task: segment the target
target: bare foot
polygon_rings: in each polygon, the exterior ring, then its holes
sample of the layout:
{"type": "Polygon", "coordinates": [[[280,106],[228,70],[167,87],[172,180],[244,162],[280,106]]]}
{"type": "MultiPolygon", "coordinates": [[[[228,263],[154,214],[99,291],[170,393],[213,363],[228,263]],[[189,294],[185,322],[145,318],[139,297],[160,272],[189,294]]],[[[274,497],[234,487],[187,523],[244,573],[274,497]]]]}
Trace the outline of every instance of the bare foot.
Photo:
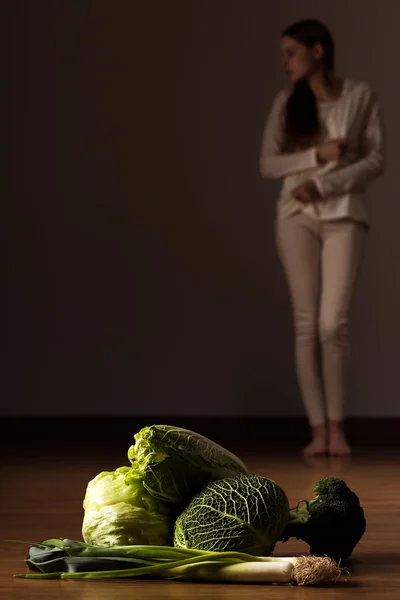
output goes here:
{"type": "Polygon", "coordinates": [[[306,456],[313,456],[324,455],[328,452],[327,437],[326,426],[323,424],[313,427],[312,428],[312,441],[303,450],[303,454],[306,456]]]}
{"type": "Polygon", "coordinates": [[[337,439],[333,440],[331,439],[329,443],[329,454],[332,456],[349,456],[351,453],[351,448],[348,444],[345,439],[337,439]]]}
{"type": "Polygon", "coordinates": [[[347,442],[343,428],[342,422],[337,423],[331,422],[328,424],[329,444],[329,454],[332,456],[349,456],[351,453],[351,448],[347,442]]]}
{"type": "Polygon", "coordinates": [[[306,456],[315,456],[326,455],[328,451],[328,449],[327,444],[325,440],[312,440],[312,442],[303,449],[303,454],[306,456]]]}

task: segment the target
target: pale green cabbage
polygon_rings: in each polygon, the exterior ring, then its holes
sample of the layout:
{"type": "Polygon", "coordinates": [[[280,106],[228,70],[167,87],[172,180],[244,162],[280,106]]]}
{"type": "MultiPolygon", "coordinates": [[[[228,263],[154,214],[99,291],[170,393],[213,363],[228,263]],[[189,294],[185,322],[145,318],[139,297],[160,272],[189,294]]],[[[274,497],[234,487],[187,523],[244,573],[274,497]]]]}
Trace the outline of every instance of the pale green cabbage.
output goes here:
{"type": "MultiPolygon", "coordinates": [[[[143,485],[151,495],[164,501],[182,505],[186,503],[210,481],[221,479],[247,473],[247,469],[243,462],[236,456],[223,447],[209,439],[195,432],[178,427],[165,425],[152,425],[142,429],[134,436],[135,444],[128,450],[128,457],[133,466],[132,477],[136,477],[138,472],[143,478],[143,485]]],[[[128,473],[127,480],[132,476],[128,473]]]]}
{"type": "Polygon", "coordinates": [[[83,505],[85,511],[82,527],[82,535],[86,543],[90,544],[106,546],[144,544],[149,545],[168,545],[172,543],[173,521],[168,508],[163,502],[153,497],[144,487],[140,475],[134,473],[130,467],[121,467],[112,472],[104,472],[100,473],[88,483],[83,505]],[[130,472],[129,483],[125,476],[130,472]]]}

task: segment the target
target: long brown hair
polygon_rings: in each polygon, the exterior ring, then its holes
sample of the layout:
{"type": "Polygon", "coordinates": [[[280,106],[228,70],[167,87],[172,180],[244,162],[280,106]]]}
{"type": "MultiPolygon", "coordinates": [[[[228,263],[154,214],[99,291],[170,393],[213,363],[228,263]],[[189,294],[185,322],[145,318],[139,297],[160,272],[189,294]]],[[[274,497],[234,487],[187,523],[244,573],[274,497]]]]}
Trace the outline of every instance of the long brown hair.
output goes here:
{"type": "MultiPolygon", "coordinates": [[[[312,144],[318,137],[321,132],[318,111],[317,100],[307,80],[302,79],[294,85],[292,92],[287,101],[284,121],[285,145],[289,147],[305,147],[312,144]]],[[[311,48],[316,44],[320,44],[324,51],[322,56],[324,71],[327,83],[329,74],[334,71],[334,41],[332,35],[326,25],[317,20],[311,19],[297,22],[286,28],[282,33],[282,37],[290,37],[306,47],[311,48]]]]}

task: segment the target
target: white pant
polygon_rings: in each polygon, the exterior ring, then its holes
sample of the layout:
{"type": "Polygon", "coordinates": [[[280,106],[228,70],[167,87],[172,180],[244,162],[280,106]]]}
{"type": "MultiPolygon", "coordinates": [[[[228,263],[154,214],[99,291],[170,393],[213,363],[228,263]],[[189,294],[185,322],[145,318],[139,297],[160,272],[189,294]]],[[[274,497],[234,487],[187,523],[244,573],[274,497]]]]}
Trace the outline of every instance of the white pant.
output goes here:
{"type": "Polygon", "coordinates": [[[348,315],[354,286],[364,252],[367,228],[363,225],[350,220],[330,221],[319,221],[300,212],[290,217],[278,220],[276,228],[277,246],[287,279],[293,307],[295,331],[295,351],[298,382],[310,425],[314,426],[322,424],[328,419],[335,422],[343,420],[348,375],[349,357],[348,315]],[[319,368],[318,351],[320,344],[322,348],[322,374],[319,368]]]}

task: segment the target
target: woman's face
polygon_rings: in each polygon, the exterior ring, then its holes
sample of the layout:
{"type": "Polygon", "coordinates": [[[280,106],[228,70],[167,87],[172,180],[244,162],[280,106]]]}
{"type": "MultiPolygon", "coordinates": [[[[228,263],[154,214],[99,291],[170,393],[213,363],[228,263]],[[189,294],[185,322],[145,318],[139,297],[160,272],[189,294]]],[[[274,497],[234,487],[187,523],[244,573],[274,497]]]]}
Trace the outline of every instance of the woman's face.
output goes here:
{"type": "Polygon", "coordinates": [[[307,79],[321,67],[321,59],[323,52],[322,47],[317,43],[311,49],[292,38],[284,36],[281,41],[282,66],[292,83],[295,83],[302,79],[307,79]]]}

